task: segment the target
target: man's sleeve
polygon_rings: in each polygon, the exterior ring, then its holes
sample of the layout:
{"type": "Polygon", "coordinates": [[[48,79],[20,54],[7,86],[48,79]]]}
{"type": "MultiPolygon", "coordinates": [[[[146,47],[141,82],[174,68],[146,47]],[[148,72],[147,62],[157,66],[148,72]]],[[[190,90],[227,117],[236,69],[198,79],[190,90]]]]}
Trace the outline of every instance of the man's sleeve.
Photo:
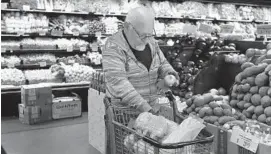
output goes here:
{"type": "Polygon", "coordinates": [[[124,52],[116,45],[112,43],[108,42],[107,42],[104,49],[102,63],[103,61],[103,70],[105,75],[105,79],[107,90],[113,97],[122,99],[123,102],[128,103],[127,105],[128,105],[139,110],[139,111],[144,112],[148,111],[152,108],[134,88],[127,78],[126,73],[125,66],[126,56],[124,52]]]}
{"type": "Polygon", "coordinates": [[[161,64],[159,68],[159,78],[163,79],[166,75],[171,74],[173,74],[177,79],[178,80],[179,80],[179,76],[178,74],[168,62],[163,53],[159,47],[157,43],[157,45],[158,53],[160,57],[161,64]]]}

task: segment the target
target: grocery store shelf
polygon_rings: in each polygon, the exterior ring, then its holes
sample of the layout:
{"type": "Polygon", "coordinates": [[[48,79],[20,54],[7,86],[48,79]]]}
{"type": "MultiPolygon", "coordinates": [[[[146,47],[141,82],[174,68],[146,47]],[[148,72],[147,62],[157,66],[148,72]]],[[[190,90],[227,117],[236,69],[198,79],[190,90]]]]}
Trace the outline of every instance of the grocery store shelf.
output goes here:
{"type": "MultiPolygon", "coordinates": [[[[54,36],[49,33],[44,34],[34,33],[27,33],[23,34],[13,33],[9,33],[3,32],[1,35],[1,37],[12,37],[19,38],[36,37],[42,37],[63,38],[94,38],[98,37],[94,34],[82,34],[78,35],[68,34],[64,34],[61,36],[54,36]]],[[[102,38],[108,37],[112,35],[110,34],[102,34],[101,37],[102,38]]]]}
{"type": "MultiPolygon", "coordinates": [[[[10,66],[5,65],[1,65],[1,68],[11,68],[24,69],[22,70],[29,69],[46,69],[50,68],[53,64],[57,64],[56,63],[52,63],[46,64],[48,63],[43,64],[45,63],[42,63],[38,64],[25,64],[10,66]]],[[[94,65],[90,63],[78,63],[81,65],[91,66],[94,69],[101,69],[102,67],[102,65],[94,65]]],[[[72,64],[74,63],[69,63],[72,64]]],[[[68,65],[70,64],[65,64],[68,65]]]]}
{"type": "Polygon", "coordinates": [[[92,51],[88,49],[85,51],[76,50],[74,49],[73,51],[69,51],[62,49],[22,49],[14,50],[8,49],[6,50],[1,52],[1,54],[21,54],[36,53],[75,53],[77,54],[82,53],[82,54],[87,52],[90,51],[90,52],[92,51]]]}
{"type": "MultiPolygon", "coordinates": [[[[41,84],[48,85],[52,86],[52,89],[56,91],[59,90],[67,90],[78,89],[89,88],[89,84],[91,83],[88,82],[83,82],[79,83],[39,83],[41,84]]],[[[2,85],[1,88],[1,94],[7,94],[16,93],[20,93],[21,86],[2,85]]]]}
{"type": "MultiPolygon", "coordinates": [[[[17,9],[3,9],[0,11],[7,12],[23,12],[40,13],[46,13],[51,14],[49,13],[62,14],[80,15],[98,16],[97,17],[101,16],[116,17],[122,17],[120,18],[126,17],[126,14],[117,14],[113,13],[105,14],[100,13],[84,12],[74,12],[56,11],[36,10],[26,10],[28,11],[17,9]]],[[[271,23],[271,21],[263,21],[245,20],[227,19],[220,19],[201,17],[185,17],[181,16],[177,17],[171,16],[157,16],[156,19],[170,19],[177,20],[175,19],[186,20],[197,20],[210,21],[227,22],[246,22],[251,23],[249,22],[264,23],[271,23]]]]}

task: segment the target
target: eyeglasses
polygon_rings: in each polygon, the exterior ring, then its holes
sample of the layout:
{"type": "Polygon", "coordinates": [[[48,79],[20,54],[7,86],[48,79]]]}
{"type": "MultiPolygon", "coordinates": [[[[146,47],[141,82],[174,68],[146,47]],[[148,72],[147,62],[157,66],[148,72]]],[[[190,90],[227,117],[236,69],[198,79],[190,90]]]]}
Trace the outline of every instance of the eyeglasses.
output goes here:
{"type": "Polygon", "coordinates": [[[144,40],[150,37],[152,37],[156,36],[156,32],[154,28],[153,30],[153,34],[146,34],[140,35],[137,31],[133,26],[131,23],[127,23],[129,24],[130,24],[130,25],[134,30],[137,34],[141,40],[144,40]]]}

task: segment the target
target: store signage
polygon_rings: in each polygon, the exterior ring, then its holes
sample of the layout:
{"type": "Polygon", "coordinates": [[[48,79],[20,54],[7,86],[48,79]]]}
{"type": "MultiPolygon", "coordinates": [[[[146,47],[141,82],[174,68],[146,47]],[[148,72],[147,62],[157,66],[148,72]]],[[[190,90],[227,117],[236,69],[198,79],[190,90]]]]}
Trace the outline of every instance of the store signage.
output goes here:
{"type": "Polygon", "coordinates": [[[69,45],[68,47],[67,45],[67,52],[72,52],[73,50],[73,46],[69,45]]]}
{"type": "Polygon", "coordinates": [[[23,10],[25,11],[29,11],[30,10],[30,6],[28,5],[23,5],[23,10]]]}
{"type": "Polygon", "coordinates": [[[252,153],[256,153],[259,143],[259,139],[258,138],[254,136],[249,133],[247,133],[242,130],[238,128],[233,128],[233,129],[230,141],[248,150],[254,152],[252,153]]]}
{"type": "Polygon", "coordinates": [[[54,36],[62,37],[63,35],[63,31],[54,29],[51,31],[51,35],[54,36]]]}
{"type": "Polygon", "coordinates": [[[207,33],[212,33],[213,31],[213,27],[211,25],[205,24],[200,24],[199,31],[207,33]]]}
{"type": "Polygon", "coordinates": [[[266,35],[270,36],[271,34],[271,25],[261,24],[262,25],[257,25],[257,34],[260,35],[266,35]]]}
{"type": "Polygon", "coordinates": [[[40,67],[46,67],[47,66],[46,62],[40,62],[39,65],[40,63],[40,67]]]}
{"type": "Polygon", "coordinates": [[[220,26],[221,30],[221,33],[233,33],[234,27],[234,25],[224,24],[226,25],[222,25],[220,26]]]}
{"type": "Polygon", "coordinates": [[[82,52],[86,52],[86,47],[80,47],[80,51],[82,52]]]}

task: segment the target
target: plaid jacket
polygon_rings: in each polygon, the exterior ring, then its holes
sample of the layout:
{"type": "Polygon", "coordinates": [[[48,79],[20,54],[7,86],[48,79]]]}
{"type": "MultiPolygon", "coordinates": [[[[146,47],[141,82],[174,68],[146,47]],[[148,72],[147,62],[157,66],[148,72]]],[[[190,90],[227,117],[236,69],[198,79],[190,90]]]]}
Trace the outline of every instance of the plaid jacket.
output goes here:
{"type": "Polygon", "coordinates": [[[156,100],[159,96],[156,84],[159,78],[164,78],[165,75],[170,72],[175,72],[171,65],[167,61],[155,40],[156,39],[151,40],[150,46],[152,54],[152,63],[149,71],[142,63],[137,60],[130,48],[123,35],[121,31],[108,38],[103,51],[103,69],[105,77],[106,89],[106,94],[108,97],[121,100],[120,104],[125,106],[129,106],[137,109],[142,112],[147,111],[155,104],[156,100]]]}

